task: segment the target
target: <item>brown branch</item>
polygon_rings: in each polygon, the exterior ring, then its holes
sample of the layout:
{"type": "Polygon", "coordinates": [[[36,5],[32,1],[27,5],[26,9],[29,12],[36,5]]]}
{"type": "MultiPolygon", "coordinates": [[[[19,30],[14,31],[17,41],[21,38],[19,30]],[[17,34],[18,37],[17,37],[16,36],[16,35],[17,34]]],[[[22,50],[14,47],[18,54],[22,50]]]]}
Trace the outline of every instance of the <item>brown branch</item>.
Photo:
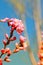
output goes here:
{"type": "MultiPolygon", "coordinates": [[[[9,38],[7,41],[6,45],[4,45],[4,50],[10,42],[10,39],[13,35],[13,31],[11,31],[9,38]]],[[[0,58],[5,54],[3,54],[1,53],[0,58]]]]}

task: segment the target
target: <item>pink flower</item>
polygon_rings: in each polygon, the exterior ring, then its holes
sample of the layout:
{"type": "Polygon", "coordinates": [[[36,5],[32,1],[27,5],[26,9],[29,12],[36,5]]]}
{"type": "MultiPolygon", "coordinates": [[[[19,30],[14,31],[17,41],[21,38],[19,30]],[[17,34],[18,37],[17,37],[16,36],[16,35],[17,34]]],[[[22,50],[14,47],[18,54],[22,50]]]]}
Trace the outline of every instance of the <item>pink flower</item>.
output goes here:
{"type": "Polygon", "coordinates": [[[21,20],[20,20],[17,27],[16,26],[16,30],[20,35],[24,30],[24,26],[21,20]]]}
{"type": "Polygon", "coordinates": [[[16,31],[19,33],[17,34],[21,34],[24,30],[24,28],[20,26],[19,25],[16,29],[16,31]]]}
{"type": "Polygon", "coordinates": [[[15,31],[14,30],[16,27],[14,21],[14,19],[10,19],[10,22],[8,22],[8,26],[11,26],[11,31],[15,31]]]}
{"type": "Polygon", "coordinates": [[[17,19],[11,18],[10,21],[12,22],[8,22],[8,25],[13,27],[17,27],[19,22],[19,20],[17,19]]]}
{"type": "Polygon", "coordinates": [[[21,35],[20,37],[20,41],[21,47],[19,47],[21,51],[22,50],[26,50],[27,46],[27,43],[25,42],[26,38],[21,35]]]}
{"type": "Polygon", "coordinates": [[[9,20],[9,18],[5,18],[0,20],[2,21],[0,22],[5,22],[9,20]]]}
{"type": "Polygon", "coordinates": [[[20,42],[23,43],[25,43],[23,42],[27,39],[21,35],[20,36],[20,42]]]}
{"type": "Polygon", "coordinates": [[[12,21],[10,22],[8,22],[8,26],[14,26],[14,22],[12,21]]]}
{"type": "Polygon", "coordinates": [[[24,30],[24,26],[21,20],[17,19],[11,19],[10,18],[11,22],[8,22],[8,26],[14,27],[12,29],[12,30],[16,29],[16,30],[20,35],[24,30]]]}
{"type": "Polygon", "coordinates": [[[16,28],[19,24],[20,22],[20,20],[15,18],[14,20],[14,24],[16,28]]]}

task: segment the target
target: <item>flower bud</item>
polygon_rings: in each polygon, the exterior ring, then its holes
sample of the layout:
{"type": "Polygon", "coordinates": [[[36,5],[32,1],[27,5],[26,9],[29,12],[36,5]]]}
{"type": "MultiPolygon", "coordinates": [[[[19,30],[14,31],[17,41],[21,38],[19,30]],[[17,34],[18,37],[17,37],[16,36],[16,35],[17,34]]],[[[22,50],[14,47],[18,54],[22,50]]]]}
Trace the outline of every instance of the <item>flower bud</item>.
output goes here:
{"type": "Polygon", "coordinates": [[[16,40],[16,37],[12,37],[11,36],[10,41],[12,41],[16,40]]]}
{"type": "Polygon", "coordinates": [[[20,38],[20,42],[23,43],[25,43],[23,42],[27,39],[21,35],[20,38]]]}
{"type": "Polygon", "coordinates": [[[20,50],[23,50],[25,48],[23,47],[19,47],[20,50]]]}
{"type": "Polygon", "coordinates": [[[20,51],[19,49],[15,49],[14,48],[13,53],[16,53],[20,51]]]}
{"type": "Polygon", "coordinates": [[[6,40],[3,40],[3,44],[6,45],[6,40]]]}
{"type": "Polygon", "coordinates": [[[6,39],[8,40],[9,38],[8,34],[5,34],[6,39]]]}
{"type": "Polygon", "coordinates": [[[10,51],[10,49],[8,48],[4,49],[6,50],[6,53],[10,51]]]}
{"type": "Polygon", "coordinates": [[[11,60],[10,59],[6,59],[6,62],[11,62],[11,60]]]}
{"type": "Polygon", "coordinates": [[[5,49],[1,49],[1,53],[3,54],[7,53],[5,51],[5,49]]]}
{"type": "Polygon", "coordinates": [[[5,56],[4,60],[5,62],[7,58],[8,60],[8,56],[5,56]]]}
{"type": "Polygon", "coordinates": [[[17,42],[16,44],[15,44],[17,49],[19,49],[19,46],[17,42]]]}

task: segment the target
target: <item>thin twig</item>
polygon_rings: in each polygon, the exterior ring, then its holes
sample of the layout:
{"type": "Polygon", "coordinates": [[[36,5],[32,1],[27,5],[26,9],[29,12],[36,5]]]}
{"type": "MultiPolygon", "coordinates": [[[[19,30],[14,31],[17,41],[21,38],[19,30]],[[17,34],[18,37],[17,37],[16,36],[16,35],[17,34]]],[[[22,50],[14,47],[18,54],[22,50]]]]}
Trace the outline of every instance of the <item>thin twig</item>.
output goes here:
{"type": "MultiPolygon", "coordinates": [[[[4,50],[10,42],[10,39],[13,35],[13,31],[11,31],[9,39],[7,41],[6,45],[4,45],[4,50]]],[[[3,54],[1,53],[0,58],[5,54],[3,54]]]]}

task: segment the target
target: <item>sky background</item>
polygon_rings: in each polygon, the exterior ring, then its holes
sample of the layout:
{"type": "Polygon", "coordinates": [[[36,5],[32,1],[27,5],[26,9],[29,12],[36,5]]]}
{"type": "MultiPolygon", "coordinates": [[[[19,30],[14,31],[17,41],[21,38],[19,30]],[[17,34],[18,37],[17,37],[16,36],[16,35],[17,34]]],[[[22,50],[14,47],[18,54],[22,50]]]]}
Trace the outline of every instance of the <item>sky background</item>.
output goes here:
{"type": "MultiPolygon", "coordinates": [[[[34,23],[34,19],[33,18],[29,17],[25,14],[25,16],[26,18],[25,18],[25,21],[26,21],[26,28],[27,28],[28,37],[30,42],[30,46],[32,50],[35,58],[37,62],[38,61],[38,56],[37,56],[37,37],[36,37],[35,23],[34,23]]],[[[2,19],[8,17],[8,18],[17,18],[20,19],[20,17],[17,15],[16,10],[13,8],[13,5],[5,0],[0,0],[0,19],[2,19]]],[[[6,63],[5,61],[3,65],[9,65],[10,64],[10,65],[32,65],[29,56],[27,52],[21,51],[16,54],[15,54],[10,57],[12,61],[10,63],[6,63]]],[[[10,31],[9,31],[9,27],[7,26],[7,23],[0,23],[0,50],[3,47],[2,40],[5,39],[4,34],[7,32],[9,34],[10,31]]],[[[26,2],[26,11],[28,11],[32,15],[32,12],[33,11],[31,7],[30,8],[27,7],[28,4],[28,2],[26,2]]],[[[10,47],[12,50],[15,46],[14,44],[11,44],[8,47],[10,47]]],[[[43,10],[43,7],[42,6],[43,6],[42,4],[43,4],[43,0],[41,1],[41,6],[43,10]]],[[[16,35],[17,36],[17,38],[19,37],[19,35],[17,35],[17,33],[15,32],[14,35],[16,35]],[[16,34],[15,33],[16,33],[16,34]]],[[[42,18],[43,18],[43,12],[42,12],[42,18]]],[[[15,41],[15,42],[18,42],[18,38],[17,41],[15,41]]],[[[14,43],[14,42],[13,42],[14,43]]]]}

